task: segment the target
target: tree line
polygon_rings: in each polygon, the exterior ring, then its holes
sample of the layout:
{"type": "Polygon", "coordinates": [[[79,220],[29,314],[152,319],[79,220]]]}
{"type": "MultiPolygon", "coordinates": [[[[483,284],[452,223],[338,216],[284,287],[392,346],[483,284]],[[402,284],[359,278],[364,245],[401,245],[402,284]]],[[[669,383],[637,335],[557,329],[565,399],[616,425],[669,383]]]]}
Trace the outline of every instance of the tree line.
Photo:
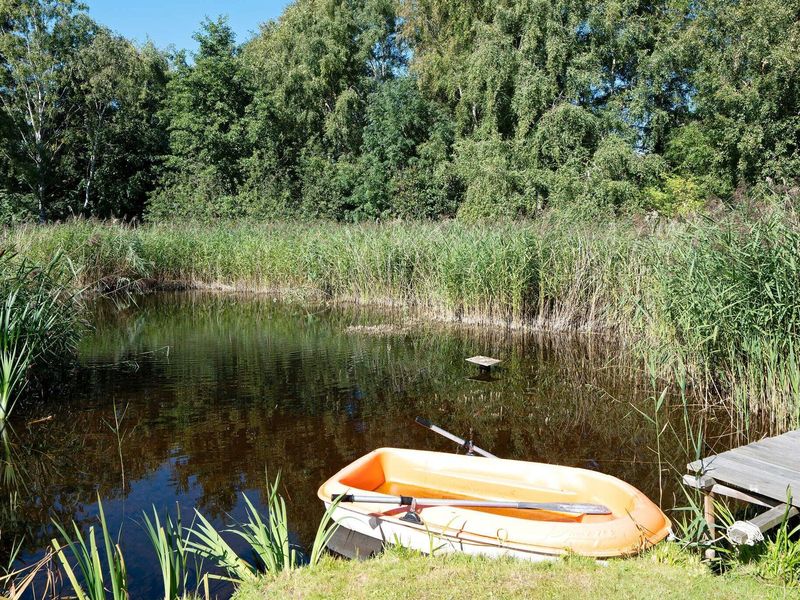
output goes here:
{"type": "Polygon", "coordinates": [[[75,0],[0,0],[0,220],[6,223],[24,219],[54,220],[76,215],[106,218],[326,218],[342,220],[457,217],[468,219],[532,216],[549,207],[564,207],[592,214],[653,210],[669,215],[700,211],[709,205],[774,194],[800,196],[800,0],[317,0],[295,0],[276,21],[264,23],[253,37],[239,44],[225,19],[206,20],[195,35],[199,48],[192,54],[137,45],[93,21],[75,0]]]}

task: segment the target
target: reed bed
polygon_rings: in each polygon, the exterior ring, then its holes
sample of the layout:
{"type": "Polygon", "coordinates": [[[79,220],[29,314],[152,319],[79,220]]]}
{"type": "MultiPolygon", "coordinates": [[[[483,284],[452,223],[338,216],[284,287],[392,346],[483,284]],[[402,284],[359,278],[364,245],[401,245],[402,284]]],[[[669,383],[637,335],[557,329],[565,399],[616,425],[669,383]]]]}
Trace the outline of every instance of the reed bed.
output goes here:
{"type": "Polygon", "coordinates": [[[45,365],[51,369],[55,364],[62,364],[72,357],[80,332],[83,314],[78,292],[74,288],[74,272],[70,270],[59,252],[54,253],[40,263],[2,251],[0,255],[0,429],[4,429],[16,401],[28,382],[32,372],[42,372],[45,365]]]}
{"type": "Polygon", "coordinates": [[[712,402],[726,401],[737,424],[747,428],[754,418],[767,420],[778,430],[797,424],[800,419],[800,368],[795,361],[800,313],[800,227],[792,213],[775,212],[757,217],[733,215],[684,223],[580,222],[554,214],[536,221],[473,225],[456,222],[399,222],[353,225],[326,223],[166,223],[137,227],[82,221],[57,225],[20,227],[9,232],[6,243],[19,253],[39,263],[62,251],[79,271],[78,285],[99,285],[104,288],[134,284],[143,287],[175,284],[268,292],[277,295],[359,302],[412,305],[435,317],[555,331],[573,330],[603,334],[639,354],[650,370],[666,380],[685,377],[712,402]]]}
{"type": "Polygon", "coordinates": [[[51,226],[18,228],[10,233],[9,242],[21,253],[39,262],[61,250],[79,267],[82,285],[146,280],[298,294],[343,300],[413,304],[452,316],[547,328],[604,329],[620,320],[608,311],[619,305],[607,293],[619,291],[626,258],[639,235],[627,226],[571,229],[554,221],[535,223],[511,223],[488,228],[455,223],[389,223],[380,225],[294,224],[290,223],[197,225],[189,224],[165,224],[134,228],[85,221],[51,226]]]}

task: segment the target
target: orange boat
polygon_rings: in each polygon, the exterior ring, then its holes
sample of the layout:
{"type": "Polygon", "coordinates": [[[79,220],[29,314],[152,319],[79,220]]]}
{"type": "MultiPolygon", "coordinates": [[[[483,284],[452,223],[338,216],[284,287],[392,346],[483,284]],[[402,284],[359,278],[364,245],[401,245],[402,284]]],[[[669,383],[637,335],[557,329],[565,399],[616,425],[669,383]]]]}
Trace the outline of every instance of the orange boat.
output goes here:
{"type": "Polygon", "coordinates": [[[438,551],[488,555],[508,555],[535,560],[572,553],[599,558],[619,557],[635,554],[663,540],[669,534],[670,522],[662,511],[637,489],[615,477],[584,469],[495,458],[476,457],[406,449],[383,448],[374,451],[348,465],[320,487],[317,495],[329,507],[336,496],[349,495],[334,508],[333,519],[358,541],[369,540],[373,548],[387,543],[398,544],[424,552],[438,551]]]}

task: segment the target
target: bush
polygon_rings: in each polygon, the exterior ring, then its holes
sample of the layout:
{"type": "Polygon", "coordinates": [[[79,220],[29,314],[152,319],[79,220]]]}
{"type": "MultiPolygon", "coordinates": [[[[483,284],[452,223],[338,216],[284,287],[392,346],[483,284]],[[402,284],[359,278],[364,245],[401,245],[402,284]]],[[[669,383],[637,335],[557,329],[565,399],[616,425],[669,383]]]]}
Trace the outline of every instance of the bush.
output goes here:
{"type": "Polygon", "coordinates": [[[465,189],[463,202],[460,206],[457,213],[458,218],[468,221],[503,218],[514,218],[525,215],[529,210],[525,196],[521,193],[523,179],[521,172],[512,165],[512,149],[509,142],[504,141],[497,134],[491,134],[480,140],[464,140],[456,146],[455,169],[465,189]]]}
{"type": "Polygon", "coordinates": [[[600,140],[600,120],[586,109],[567,103],[562,103],[553,108],[541,118],[532,141],[535,162],[538,167],[557,169],[565,164],[577,161],[585,162],[592,155],[600,140]]]}
{"type": "Polygon", "coordinates": [[[649,187],[645,190],[646,200],[645,208],[655,210],[666,216],[688,215],[700,211],[705,207],[708,194],[702,182],[693,177],[683,177],[676,175],[670,175],[665,177],[660,187],[649,187]]]}
{"type": "Polygon", "coordinates": [[[358,166],[345,159],[335,161],[311,154],[302,161],[302,198],[299,208],[299,214],[307,218],[319,218],[340,219],[344,218],[355,209],[352,197],[354,187],[358,178],[358,166]]]}
{"type": "Polygon", "coordinates": [[[209,219],[214,218],[234,218],[242,216],[242,210],[231,191],[221,184],[214,167],[201,168],[197,167],[191,174],[185,173],[171,175],[166,185],[155,191],[151,196],[146,211],[146,217],[150,220],[167,220],[175,218],[209,219]]]}
{"type": "Polygon", "coordinates": [[[12,225],[27,221],[33,220],[36,213],[36,200],[31,194],[21,194],[9,192],[0,188],[0,225],[12,225]]]}

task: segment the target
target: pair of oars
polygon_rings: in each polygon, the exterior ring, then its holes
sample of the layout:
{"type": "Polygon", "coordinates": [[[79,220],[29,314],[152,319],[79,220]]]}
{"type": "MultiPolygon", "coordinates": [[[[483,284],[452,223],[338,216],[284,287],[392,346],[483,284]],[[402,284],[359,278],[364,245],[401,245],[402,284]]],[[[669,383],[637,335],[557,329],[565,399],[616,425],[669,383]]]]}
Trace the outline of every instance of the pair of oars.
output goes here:
{"type": "MultiPolygon", "coordinates": [[[[611,510],[603,505],[587,503],[539,502],[525,502],[432,498],[424,498],[408,496],[398,496],[371,494],[367,495],[353,494],[333,495],[332,500],[347,503],[370,503],[409,506],[414,513],[419,506],[442,506],[476,508],[492,508],[534,510],[573,514],[604,515],[611,514],[611,510]]],[[[433,424],[427,420],[417,417],[415,422],[455,442],[470,453],[476,453],[488,458],[498,458],[490,453],[476,446],[470,441],[465,440],[433,424]]]]}
{"type": "Polygon", "coordinates": [[[344,495],[332,495],[332,501],[338,501],[348,503],[364,503],[387,504],[406,506],[441,506],[474,508],[475,507],[511,509],[536,510],[562,513],[603,515],[612,513],[609,509],[603,505],[583,503],[556,503],[470,500],[439,498],[420,498],[408,496],[342,494],[344,495]]]}

